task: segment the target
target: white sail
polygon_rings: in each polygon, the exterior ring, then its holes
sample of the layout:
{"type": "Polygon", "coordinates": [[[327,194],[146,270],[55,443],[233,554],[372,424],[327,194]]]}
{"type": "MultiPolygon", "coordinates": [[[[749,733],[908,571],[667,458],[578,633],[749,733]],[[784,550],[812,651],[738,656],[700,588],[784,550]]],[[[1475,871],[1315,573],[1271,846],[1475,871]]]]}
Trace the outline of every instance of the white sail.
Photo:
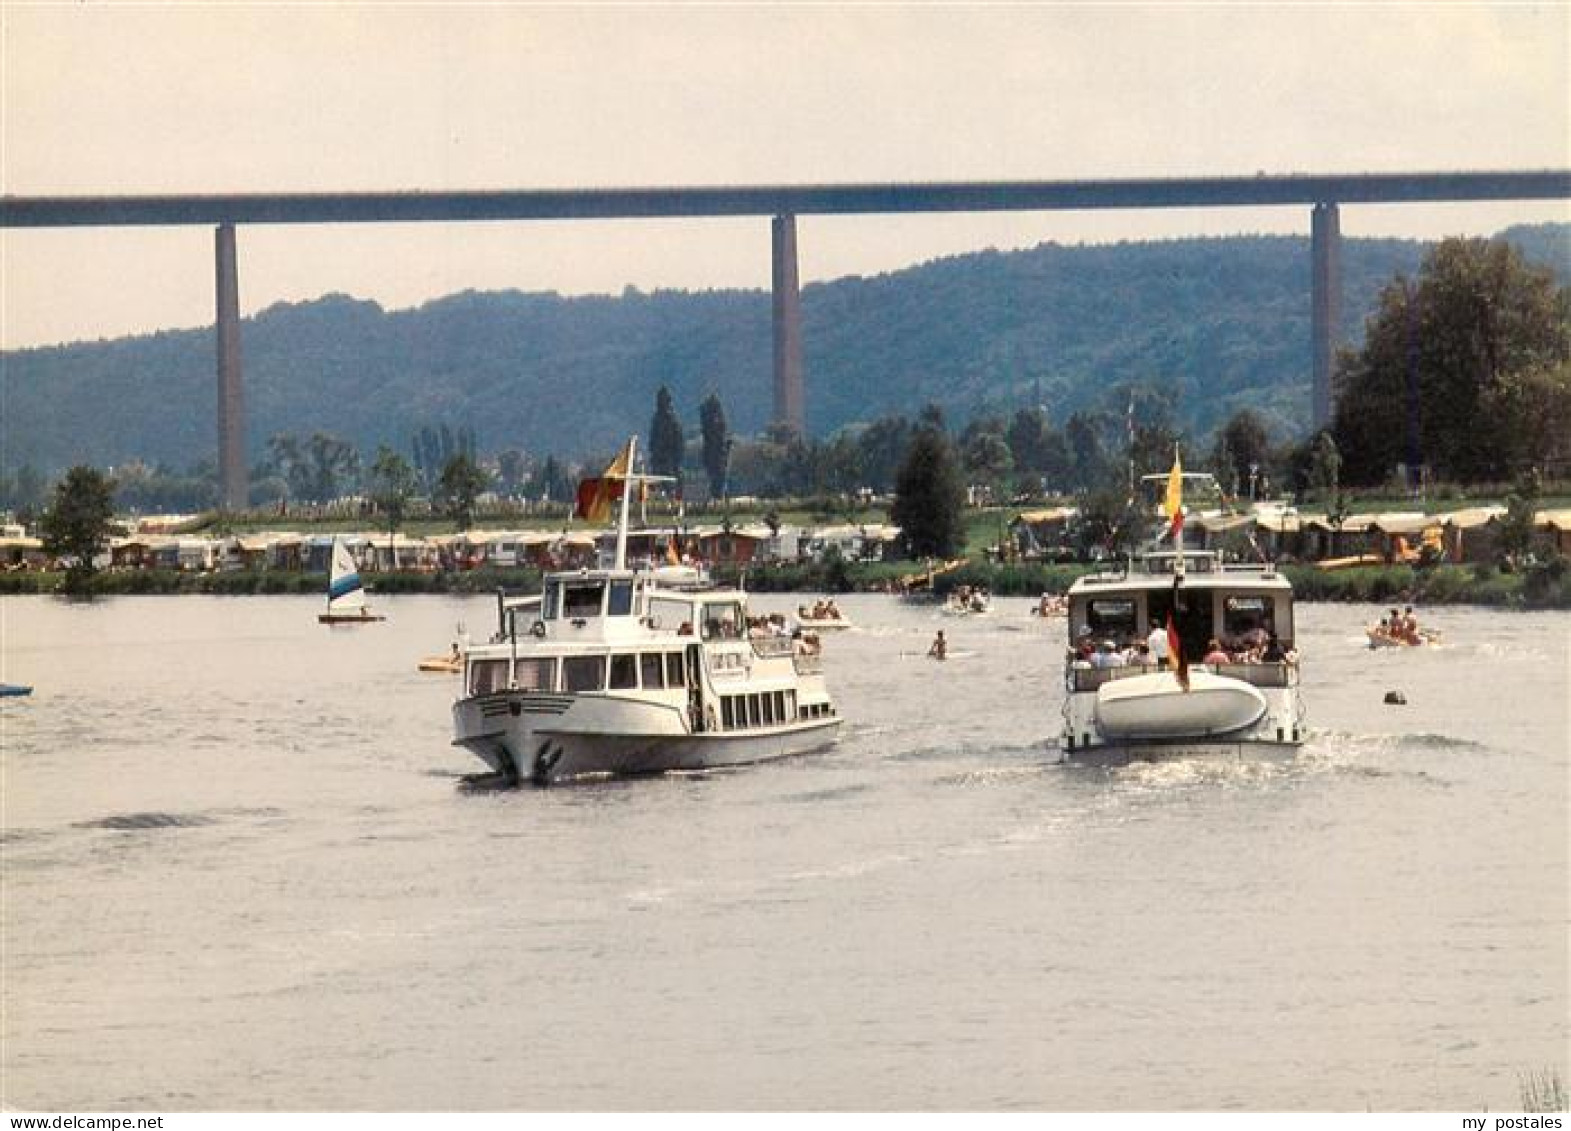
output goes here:
{"type": "Polygon", "coordinates": [[[328,612],[335,615],[354,615],[363,613],[366,605],[365,595],[356,566],[346,543],[336,537],[333,544],[329,590],[328,612]]]}

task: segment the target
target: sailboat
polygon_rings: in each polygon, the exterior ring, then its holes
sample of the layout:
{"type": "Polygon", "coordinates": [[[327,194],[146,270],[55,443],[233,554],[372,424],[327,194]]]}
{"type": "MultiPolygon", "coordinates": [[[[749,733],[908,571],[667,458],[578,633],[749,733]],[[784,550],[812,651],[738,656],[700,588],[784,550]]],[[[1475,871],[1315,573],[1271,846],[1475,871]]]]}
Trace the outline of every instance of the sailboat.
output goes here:
{"type": "Polygon", "coordinates": [[[355,563],[345,542],[335,537],[333,541],[327,611],[319,615],[318,622],[326,624],[349,624],[381,621],[386,618],[370,611],[355,563]]]}

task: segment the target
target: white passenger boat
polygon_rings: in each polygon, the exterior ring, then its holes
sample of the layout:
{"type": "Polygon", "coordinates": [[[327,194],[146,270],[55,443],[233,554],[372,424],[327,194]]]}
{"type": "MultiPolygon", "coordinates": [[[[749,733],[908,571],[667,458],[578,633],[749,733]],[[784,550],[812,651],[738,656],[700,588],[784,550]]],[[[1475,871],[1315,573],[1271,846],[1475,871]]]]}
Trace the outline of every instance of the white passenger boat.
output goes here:
{"type": "Polygon", "coordinates": [[[818,649],[804,636],[750,635],[745,592],[711,586],[691,567],[632,570],[624,567],[629,492],[624,491],[615,559],[611,568],[548,573],[539,597],[498,600],[498,628],[488,642],[464,647],[463,691],[453,708],[455,740],[507,778],[541,784],[588,775],[630,775],[742,765],[806,752],[832,744],[842,721],[825,684],[818,649]]]}
{"type": "Polygon", "coordinates": [[[1117,570],[1082,577],[1069,589],[1070,652],[1065,672],[1066,686],[1061,744],[1066,757],[1079,760],[1138,759],[1220,753],[1292,752],[1304,741],[1305,717],[1300,693],[1291,584],[1270,565],[1223,565],[1214,553],[1177,550],[1144,554],[1117,570]],[[1092,640],[1108,655],[1147,640],[1154,629],[1177,644],[1186,660],[1187,687],[1176,665],[1140,661],[1104,666],[1084,655],[1083,641],[1092,640]],[[1264,654],[1236,662],[1202,664],[1211,640],[1264,654]]]}

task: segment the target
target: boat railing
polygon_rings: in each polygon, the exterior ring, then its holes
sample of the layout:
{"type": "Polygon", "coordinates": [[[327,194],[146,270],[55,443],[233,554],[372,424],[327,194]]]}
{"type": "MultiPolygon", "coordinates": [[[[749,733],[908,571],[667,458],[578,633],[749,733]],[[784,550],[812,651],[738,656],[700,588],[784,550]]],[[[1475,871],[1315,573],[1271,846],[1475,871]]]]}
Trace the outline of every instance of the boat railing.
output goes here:
{"type": "MultiPolygon", "coordinates": [[[[1190,671],[1206,671],[1264,688],[1286,688],[1296,684],[1296,667],[1286,663],[1237,663],[1210,665],[1190,664],[1190,671]]],[[[1106,668],[1070,666],[1068,674],[1068,689],[1075,692],[1093,692],[1110,681],[1154,673],[1163,669],[1155,665],[1134,665],[1106,668]]]]}
{"type": "Polygon", "coordinates": [[[817,675],[823,672],[822,653],[817,651],[807,651],[799,648],[792,653],[793,664],[797,675],[817,675]]]}
{"type": "Polygon", "coordinates": [[[762,659],[777,658],[791,655],[795,642],[789,637],[768,636],[751,638],[750,642],[755,656],[762,659]]]}

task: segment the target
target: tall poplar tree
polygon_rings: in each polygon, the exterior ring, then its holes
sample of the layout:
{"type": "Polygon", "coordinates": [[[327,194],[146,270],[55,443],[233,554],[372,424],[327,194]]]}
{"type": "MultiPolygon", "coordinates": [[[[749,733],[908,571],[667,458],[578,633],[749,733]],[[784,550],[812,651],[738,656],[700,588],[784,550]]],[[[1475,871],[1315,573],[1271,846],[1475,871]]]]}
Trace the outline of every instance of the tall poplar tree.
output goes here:
{"type": "Polygon", "coordinates": [[[901,528],[903,537],[910,554],[921,557],[953,557],[963,546],[964,491],[958,459],[938,411],[924,411],[896,478],[896,496],[891,508],[891,520],[901,528]]]}
{"type": "Polygon", "coordinates": [[[711,496],[722,499],[727,492],[729,467],[733,443],[722,403],[716,394],[711,393],[700,405],[700,426],[702,438],[702,457],[709,484],[711,496]]]}
{"type": "Polygon", "coordinates": [[[656,406],[650,425],[649,448],[649,465],[653,474],[671,476],[680,479],[685,447],[685,438],[668,386],[662,385],[657,393],[656,406]]]}

